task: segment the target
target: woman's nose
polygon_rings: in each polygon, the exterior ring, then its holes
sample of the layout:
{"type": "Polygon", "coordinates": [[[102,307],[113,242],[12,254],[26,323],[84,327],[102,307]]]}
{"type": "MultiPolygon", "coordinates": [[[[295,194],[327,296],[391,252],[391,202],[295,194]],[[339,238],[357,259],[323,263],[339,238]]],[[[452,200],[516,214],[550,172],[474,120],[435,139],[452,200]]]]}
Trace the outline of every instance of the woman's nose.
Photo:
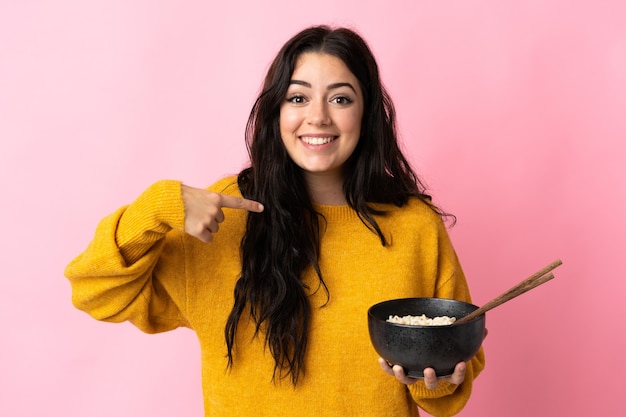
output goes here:
{"type": "Polygon", "coordinates": [[[315,101],[315,100],[310,103],[308,114],[307,115],[308,123],[312,125],[317,126],[329,125],[331,122],[327,104],[325,101],[319,100],[315,101]]]}

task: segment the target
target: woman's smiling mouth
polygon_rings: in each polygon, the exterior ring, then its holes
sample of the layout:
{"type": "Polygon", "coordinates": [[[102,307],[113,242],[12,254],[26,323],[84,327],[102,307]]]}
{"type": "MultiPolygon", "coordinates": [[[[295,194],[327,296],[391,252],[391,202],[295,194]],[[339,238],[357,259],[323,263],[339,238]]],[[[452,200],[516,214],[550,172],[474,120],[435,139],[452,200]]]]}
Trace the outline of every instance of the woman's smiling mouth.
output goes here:
{"type": "Polygon", "coordinates": [[[303,136],[299,138],[305,143],[309,145],[322,145],[327,144],[333,141],[337,138],[336,136],[316,137],[307,136],[303,136]]]}

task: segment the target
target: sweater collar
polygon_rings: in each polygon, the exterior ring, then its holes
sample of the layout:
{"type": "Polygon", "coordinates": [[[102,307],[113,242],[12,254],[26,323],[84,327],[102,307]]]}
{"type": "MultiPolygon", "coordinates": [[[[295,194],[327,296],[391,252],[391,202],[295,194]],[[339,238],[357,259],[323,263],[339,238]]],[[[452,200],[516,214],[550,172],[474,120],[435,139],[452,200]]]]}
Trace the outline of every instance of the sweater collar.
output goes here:
{"type": "Polygon", "coordinates": [[[349,220],[354,220],[359,218],[356,213],[349,205],[330,205],[314,204],[313,206],[315,210],[324,216],[328,222],[337,222],[349,220]]]}

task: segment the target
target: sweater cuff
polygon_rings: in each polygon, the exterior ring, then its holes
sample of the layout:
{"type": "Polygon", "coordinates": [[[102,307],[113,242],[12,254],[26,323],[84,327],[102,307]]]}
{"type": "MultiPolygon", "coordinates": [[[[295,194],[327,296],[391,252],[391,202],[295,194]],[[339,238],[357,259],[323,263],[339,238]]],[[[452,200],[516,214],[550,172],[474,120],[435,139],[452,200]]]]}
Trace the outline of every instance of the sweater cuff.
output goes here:
{"type": "Polygon", "coordinates": [[[426,387],[424,381],[420,380],[414,384],[407,386],[410,392],[414,399],[414,400],[418,401],[421,399],[434,399],[444,397],[452,394],[457,389],[458,385],[451,383],[447,381],[439,381],[438,385],[436,389],[430,389],[426,387]]]}
{"type": "Polygon", "coordinates": [[[150,245],[155,241],[159,239],[172,229],[184,230],[184,204],[182,200],[181,182],[173,180],[162,180],[153,184],[147,189],[131,204],[127,207],[119,221],[116,233],[117,243],[127,259],[135,259],[137,254],[146,251],[144,245],[150,245]]]}
{"type": "Polygon", "coordinates": [[[161,180],[149,187],[142,195],[146,200],[139,198],[139,201],[149,204],[146,210],[150,210],[151,205],[154,215],[154,221],[167,226],[170,229],[184,230],[185,214],[184,204],[182,198],[182,186],[180,181],[174,180],[161,180]]]}

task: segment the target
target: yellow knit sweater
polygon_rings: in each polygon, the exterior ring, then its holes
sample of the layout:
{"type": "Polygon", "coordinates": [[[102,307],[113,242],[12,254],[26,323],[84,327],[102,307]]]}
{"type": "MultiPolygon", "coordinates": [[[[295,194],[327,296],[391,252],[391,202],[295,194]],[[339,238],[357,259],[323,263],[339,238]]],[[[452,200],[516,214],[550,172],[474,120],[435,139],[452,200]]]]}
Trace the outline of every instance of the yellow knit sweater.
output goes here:
{"type": "MultiPolygon", "coordinates": [[[[320,267],[330,292],[329,303],[315,276],[311,273],[302,278],[309,283],[312,312],[304,375],[294,389],[289,378],[272,380],[274,362],[261,337],[253,337],[254,326],[245,318],[241,320],[236,341],[233,369],[227,370],[224,330],[226,319],[233,305],[233,290],[240,271],[239,245],[244,231],[247,212],[224,208],[225,220],[211,243],[206,244],[184,233],[184,212],[180,182],[165,180],[154,184],[129,206],[121,208],[101,221],[89,247],[68,265],[65,272],[71,283],[73,304],[97,319],[114,322],[129,321],[145,332],[152,333],[171,330],[183,325],[197,332],[201,347],[205,416],[218,417],[248,416],[263,417],[298,416],[367,417],[405,417],[418,415],[417,405],[435,416],[446,416],[458,413],[469,399],[474,379],[485,365],[482,349],[468,364],[465,382],[458,386],[443,381],[436,390],[428,390],[421,381],[407,387],[380,369],[368,336],[367,311],[371,305],[387,299],[407,297],[441,297],[471,301],[464,276],[442,221],[432,210],[415,198],[403,208],[388,206],[389,215],[377,219],[391,245],[383,248],[377,235],[371,232],[348,206],[316,206],[328,222],[321,241],[320,267]]],[[[209,188],[220,193],[240,196],[235,177],[228,177],[209,188]]]]}

